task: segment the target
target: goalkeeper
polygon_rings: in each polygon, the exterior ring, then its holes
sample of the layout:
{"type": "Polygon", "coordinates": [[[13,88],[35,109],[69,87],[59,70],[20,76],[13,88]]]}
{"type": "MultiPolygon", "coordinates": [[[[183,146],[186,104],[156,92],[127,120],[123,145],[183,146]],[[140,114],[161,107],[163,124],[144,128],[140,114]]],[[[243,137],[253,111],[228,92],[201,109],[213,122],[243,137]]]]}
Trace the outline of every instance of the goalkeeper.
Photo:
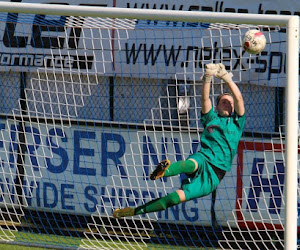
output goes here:
{"type": "Polygon", "coordinates": [[[206,65],[203,80],[201,121],[204,127],[201,137],[201,150],[191,155],[184,161],[179,161],[172,164],[167,160],[160,162],[150,176],[151,181],[164,177],[174,176],[183,173],[187,174],[188,178],[182,181],[181,188],[163,197],[151,201],[141,206],[134,208],[129,207],[114,210],[113,214],[114,218],[119,218],[129,216],[137,215],[164,210],[170,207],[190,200],[208,195],[216,189],[226,172],[230,171],[233,159],[236,154],[239,141],[241,137],[245,122],[245,113],[243,97],[238,87],[232,80],[231,76],[226,70],[224,64],[210,64],[206,65]],[[228,86],[232,94],[228,93],[223,93],[217,97],[216,113],[213,109],[212,104],[209,96],[212,78],[213,76],[222,79],[228,86]]]}

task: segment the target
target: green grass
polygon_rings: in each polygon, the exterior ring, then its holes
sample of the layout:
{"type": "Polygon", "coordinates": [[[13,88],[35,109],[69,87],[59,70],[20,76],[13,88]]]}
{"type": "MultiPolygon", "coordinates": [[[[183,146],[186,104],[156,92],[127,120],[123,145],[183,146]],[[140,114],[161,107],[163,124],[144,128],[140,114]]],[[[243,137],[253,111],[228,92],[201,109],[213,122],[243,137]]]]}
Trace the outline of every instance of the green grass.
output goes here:
{"type": "MultiPolygon", "coordinates": [[[[46,247],[51,248],[51,246],[54,248],[72,248],[77,249],[82,243],[82,238],[76,237],[63,236],[46,234],[41,234],[26,232],[14,232],[9,236],[15,236],[14,241],[0,244],[0,250],[4,249],[11,250],[44,250],[43,246],[46,247]]],[[[129,244],[125,241],[124,244],[126,247],[117,241],[103,241],[99,240],[93,242],[94,247],[102,248],[104,247],[124,249],[141,249],[141,244],[137,245],[137,244],[133,242],[129,244]]],[[[156,245],[150,243],[149,246],[145,246],[143,249],[191,249],[189,248],[179,247],[167,245],[156,245]]],[[[0,232],[0,238],[4,239],[4,232],[0,232]]],[[[86,244],[92,245],[85,239],[86,244]]]]}
{"type": "MultiPolygon", "coordinates": [[[[25,232],[13,232],[13,233],[15,237],[13,241],[12,242],[8,242],[7,244],[3,242],[0,244],[0,249],[26,249],[25,246],[30,246],[29,249],[44,249],[46,248],[42,248],[43,246],[52,247],[50,246],[57,247],[65,248],[68,247],[77,247],[81,244],[81,239],[79,238],[67,237],[54,235],[40,234],[25,232]]],[[[0,237],[2,233],[1,231],[0,235],[0,237]]]]}
{"type": "Polygon", "coordinates": [[[45,248],[31,247],[12,244],[0,244],[0,250],[3,250],[1,249],[6,250],[45,250],[45,248]]]}

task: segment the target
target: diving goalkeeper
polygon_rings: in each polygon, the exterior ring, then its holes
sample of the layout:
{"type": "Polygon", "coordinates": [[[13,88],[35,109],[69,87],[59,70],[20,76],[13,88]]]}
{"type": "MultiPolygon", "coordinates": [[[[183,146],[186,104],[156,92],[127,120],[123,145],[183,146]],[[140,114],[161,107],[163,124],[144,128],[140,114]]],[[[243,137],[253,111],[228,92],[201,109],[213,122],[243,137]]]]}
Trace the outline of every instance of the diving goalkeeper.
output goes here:
{"type": "Polygon", "coordinates": [[[204,127],[203,133],[201,135],[201,150],[191,155],[184,161],[179,161],[171,164],[169,160],[164,160],[158,164],[156,168],[150,175],[150,180],[155,180],[164,177],[174,176],[183,173],[187,174],[188,178],[182,181],[181,188],[163,197],[150,201],[145,204],[135,208],[128,207],[114,210],[113,217],[118,218],[137,215],[164,210],[172,206],[194,199],[208,195],[216,189],[226,172],[230,171],[233,159],[237,152],[238,145],[245,123],[245,111],[243,97],[238,87],[232,80],[231,76],[226,70],[224,64],[210,64],[206,65],[203,79],[202,100],[201,121],[204,127]],[[227,85],[232,93],[223,93],[217,97],[216,111],[213,110],[212,103],[209,96],[210,92],[211,83],[213,76],[222,79],[227,85]]]}

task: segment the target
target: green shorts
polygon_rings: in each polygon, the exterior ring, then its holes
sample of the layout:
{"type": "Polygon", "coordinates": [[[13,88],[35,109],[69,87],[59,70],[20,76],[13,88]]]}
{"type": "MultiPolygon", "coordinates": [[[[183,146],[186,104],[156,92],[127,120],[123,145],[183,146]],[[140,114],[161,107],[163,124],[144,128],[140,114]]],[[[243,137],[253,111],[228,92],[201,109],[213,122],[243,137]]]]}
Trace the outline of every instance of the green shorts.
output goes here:
{"type": "Polygon", "coordinates": [[[190,200],[208,195],[216,189],[220,182],[220,181],[217,175],[214,171],[213,169],[204,156],[199,152],[196,153],[188,157],[188,159],[194,159],[198,164],[198,168],[196,172],[189,178],[183,180],[182,183],[181,187],[185,194],[187,202],[189,200],[190,200]]]}

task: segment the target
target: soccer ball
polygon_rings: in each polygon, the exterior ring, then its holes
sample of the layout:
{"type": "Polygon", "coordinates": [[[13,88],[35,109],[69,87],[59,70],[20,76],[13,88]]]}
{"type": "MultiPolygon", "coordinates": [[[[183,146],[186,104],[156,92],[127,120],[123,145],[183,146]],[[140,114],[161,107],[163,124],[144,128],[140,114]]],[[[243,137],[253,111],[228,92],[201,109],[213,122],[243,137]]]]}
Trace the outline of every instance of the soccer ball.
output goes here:
{"type": "Polygon", "coordinates": [[[251,54],[259,54],[265,47],[266,43],[266,39],[264,35],[261,31],[257,30],[250,30],[246,32],[243,38],[242,46],[245,51],[251,54]]]}

